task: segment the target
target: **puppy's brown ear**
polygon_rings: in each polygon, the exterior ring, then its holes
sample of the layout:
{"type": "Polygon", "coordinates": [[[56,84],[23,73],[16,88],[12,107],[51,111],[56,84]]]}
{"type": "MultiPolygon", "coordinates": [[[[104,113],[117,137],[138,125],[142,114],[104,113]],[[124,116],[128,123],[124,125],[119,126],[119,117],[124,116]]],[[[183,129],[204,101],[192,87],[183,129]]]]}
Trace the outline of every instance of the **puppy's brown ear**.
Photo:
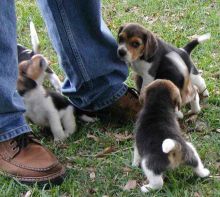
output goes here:
{"type": "Polygon", "coordinates": [[[156,36],[151,33],[152,32],[146,31],[145,34],[145,40],[146,40],[145,42],[144,57],[146,60],[152,57],[154,54],[158,46],[158,42],[156,36]]]}
{"type": "Polygon", "coordinates": [[[182,105],[182,100],[179,90],[177,91],[175,91],[173,95],[173,101],[175,106],[179,108],[178,109],[179,111],[182,105]]]}

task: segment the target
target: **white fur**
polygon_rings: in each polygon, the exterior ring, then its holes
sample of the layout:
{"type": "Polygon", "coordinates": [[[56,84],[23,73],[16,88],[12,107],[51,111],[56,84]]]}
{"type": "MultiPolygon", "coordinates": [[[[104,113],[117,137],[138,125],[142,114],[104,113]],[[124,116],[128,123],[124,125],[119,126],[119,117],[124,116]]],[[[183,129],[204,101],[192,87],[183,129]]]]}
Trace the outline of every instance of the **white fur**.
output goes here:
{"type": "Polygon", "coordinates": [[[187,66],[179,54],[173,51],[171,52],[167,54],[166,53],[166,57],[168,57],[173,63],[182,74],[182,75],[186,77],[188,74],[188,70],[187,66]]]}
{"type": "Polygon", "coordinates": [[[59,141],[63,140],[68,136],[74,132],[76,128],[75,118],[73,114],[73,107],[69,106],[64,110],[59,111],[56,109],[50,96],[46,96],[46,93],[43,87],[44,86],[38,85],[35,89],[31,90],[24,94],[24,100],[26,107],[26,111],[25,115],[36,124],[42,126],[50,126],[55,141],[59,141]]]}
{"type": "Polygon", "coordinates": [[[127,50],[126,44],[120,44],[118,48],[118,52],[119,50],[123,50],[126,51],[126,55],[123,57],[120,58],[127,63],[130,63],[132,61],[132,57],[131,53],[127,50]]]}
{"type": "Polygon", "coordinates": [[[61,87],[62,85],[60,80],[56,74],[54,73],[47,73],[47,76],[49,80],[57,92],[61,93],[61,87]]]}
{"type": "Polygon", "coordinates": [[[209,33],[202,35],[197,38],[198,42],[200,43],[205,41],[209,39],[210,39],[211,35],[212,34],[209,33]]]}
{"type": "Polygon", "coordinates": [[[142,86],[142,88],[147,85],[151,83],[155,78],[150,75],[149,72],[150,68],[152,67],[152,63],[149,63],[143,60],[137,60],[131,63],[131,67],[138,75],[142,77],[143,81],[142,86]]]}
{"type": "Polygon", "coordinates": [[[138,167],[140,164],[141,158],[138,151],[136,144],[134,144],[134,148],[133,159],[132,166],[134,167],[138,167]]]}
{"type": "Polygon", "coordinates": [[[174,149],[175,147],[176,142],[172,139],[167,138],[167,139],[164,140],[162,144],[162,150],[164,153],[168,153],[174,149]]]}
{"type": "Polygon", "coordinates": [[[190,114],[195,114],[200,112],[201,110],[200,104],[199,103],[200,99],[198,94],[196,90],[195,92],[195,96],[193,100],[191,101],[190,102],[191,110],[187,113],[190,114]]]}
{"type": "Polygon", "coordinates": [[[147,168],[146,164],[147,160],[148,159],[143,159],[141,162],[141,166],[143,171],[149,182],[147,185],[143,185],[141,188],[141,191],[145,193],[150,191],[151,190],[161,189],[163,185],[163,180],[162,175],[155,175],[153,171],[147,168]]]}
{"type": "Polygon", "coordinates": [[[33,22],[31,20],[30,25],[30,30],[31,40],[33,48],[33,50],[35,53],[39,53],[39,41],[37,33],[33,22]]]}
{"type": "Polygon", "coordinates": [[[197,75],[191,74],[190,77],[192,81],[193,85],[195,85],[198,89],[198,93],[204,95],[202,96],[207,97],[209,96],[209,92],[208,91],[204,80],[200,74],[197,75]]]}
{"type": "Polygon", "coordinates": [[[210,172],[207,168],[204,168],[204,166],[195,148],[190,142],[186,142],[186,144],[187,144],[189,148],[191,148],[194,153],[195,157],[196,157],[198,162],[198,166],[194,168],[195,173],[199,176],[203,178],[204,177],[205,177],[209,176],[210,172]]]}
{"type": "Polygon", "coordinates": [[[85,114],[82,115],[78,117],[85,122],[87,122],[92,123],[97,121],[98,119],[95,117],[91,117],[85,114]]]}

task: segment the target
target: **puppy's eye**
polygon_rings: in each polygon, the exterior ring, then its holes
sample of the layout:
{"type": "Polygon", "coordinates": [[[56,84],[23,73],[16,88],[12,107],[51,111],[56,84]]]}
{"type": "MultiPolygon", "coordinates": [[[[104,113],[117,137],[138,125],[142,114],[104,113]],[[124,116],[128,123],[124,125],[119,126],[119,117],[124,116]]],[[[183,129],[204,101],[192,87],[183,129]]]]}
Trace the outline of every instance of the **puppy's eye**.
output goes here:
{"type": "Polygon", "coordinates": [[[132,47],[137,48],[141,45],[140,44],[139,42],[132,42],[131,45],[132,47]]]}

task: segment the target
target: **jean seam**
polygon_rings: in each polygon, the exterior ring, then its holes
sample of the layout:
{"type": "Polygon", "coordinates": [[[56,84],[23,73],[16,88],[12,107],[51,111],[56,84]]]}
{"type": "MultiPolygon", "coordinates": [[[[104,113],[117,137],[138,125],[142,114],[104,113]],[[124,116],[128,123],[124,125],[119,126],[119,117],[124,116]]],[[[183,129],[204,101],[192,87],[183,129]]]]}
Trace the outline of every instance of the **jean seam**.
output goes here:
{"type": "Polygon", "coordinates": [[[10,130],[10,132],[7,131],[7,132],[0,135],[1,139],[0,138],[0,142],[3,141],[10,140],[8,139],[13,139],[13,138],[18,136],[24,133],[28,133],[28,132],[32,131],[30,127],[26,124],[23,125],[10,130]]]}
{"type": "Polygon", "coordinates": [[[93,85],[87,72],[84,65],[81,57],[79,51],[75,42],[74,36],[74,32],[71,31],[68,18],[66,15],[65,10],[62,4],[62,0],[57,0],[58,6],[58,10],[59,8],[61,18],[64,25],[64,28],[66,32],[68,40],[74,55],[76,59],[77,63],[78,64],[82,75],[85,81],[87,81],[90,88],[93,88],[93,85]]]}
{"type": "MultiPolygon", "coordinates": [[[[22,126],[17,127],[13,129],[8,130],[7,133],[11,132],[12,131],[16,130],[25,126],[27,124],[23,124],[22,126]]],[[[4,135],[5,134],[0,134],[0,136],[4,135]]]]}

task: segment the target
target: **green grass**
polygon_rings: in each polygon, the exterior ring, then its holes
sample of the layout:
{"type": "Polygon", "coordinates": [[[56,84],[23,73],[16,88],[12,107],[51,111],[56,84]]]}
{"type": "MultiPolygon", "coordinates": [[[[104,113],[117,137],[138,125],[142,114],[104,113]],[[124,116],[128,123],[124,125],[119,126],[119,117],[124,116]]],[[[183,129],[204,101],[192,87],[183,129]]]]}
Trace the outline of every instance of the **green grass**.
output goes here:
{"type": "MultiPolygon", "coordinates": [[[[18,183],[12,180],[1,176],[0,196],[20,196],[30,190],[33,196],[99,196],[108,195],[109,197],[122,196],[130,197],[143,196],[172,196],[176,197],[213,196],[220,196],[220,179],[214,178],[201,179],[195,176],[189,168],[184,167],[165,173],[165,181],[163,189],[149,194],[141,194],[139,187],[146,180],[140,168],[131,169],[132,148],[132,140],[117,142],[114,136],[109,135],[109,133],[132,133],[133,127],[132,123],[126,123],[120,126],[110,124],[104,125],[99,122],[92,124],[86,124],[78,122],[78,130],[76,134],[64,142],[66,146],[60,146],[54,145],[52,139],[39,133],[37,127],[32,125],[34,130],[40,137],[43,144],[51,149],[57,156],[63,164],[67,166],[67,176],[63,184],[48,191],[34,187],[29,187],[18,183]],[[97,158],[93,155],[112,145],[116,151],[103,158],[97,158]],[[137,180],[138,185],[135,189],[128,192],[121,189],[129,180],[137,180]],[[92,139],[87,137],[88,133],[99,137],[98,143],[92,139]],[[91,170],[95,172],[95,179],[90,178],[91,170]],[[125,172],[125,167],[131,168],[130,172],[125,172]]],[[[195,144],[205,164],[211,171],[212,175],[220,174],[220,170],[216,163],[220,155],[220,134],[215,130],[220,127],[220,81],[215,75],[220,69],[219,65],[220,59],[220,10],[220,1],[197,1],[189,0],[183,1],[171,0],[167,1],[157,0],[125,0],[121,1],[115,0],[103,0],[102,5],[104,18],[107,24],[115,36],[120,25],[129,22],[136,22],[140,23],[163,39],[179,47],[182,46],[190,40],[190,36],[211,32],[213,38],[195,49],[192,55],[194,61],[200,69],[204,69],[204,75],[210,93],[210,97],[204,105],[206,106],[199,115],[198,119],[207,124],[206,130],[185,133],[186,137],[195,144]]],[[[16,0],[17,11],[18,41],[26,46],[31,47],[29,33],[29,21],[30,17],[35,23],[40,39],[42,53],[46,56],[53,62],[52,66],[62,80],[64,74],[58,65],[56,55],[52,48],[45,26],[35,3],[30,0],[16,0]]],[[[195,124],[186,124],[185,119],[183,123],[187,129],[193,130],[195,124]]],[[[130,85],[134,85],[130,78],[126,81],[130,85]]]]}

